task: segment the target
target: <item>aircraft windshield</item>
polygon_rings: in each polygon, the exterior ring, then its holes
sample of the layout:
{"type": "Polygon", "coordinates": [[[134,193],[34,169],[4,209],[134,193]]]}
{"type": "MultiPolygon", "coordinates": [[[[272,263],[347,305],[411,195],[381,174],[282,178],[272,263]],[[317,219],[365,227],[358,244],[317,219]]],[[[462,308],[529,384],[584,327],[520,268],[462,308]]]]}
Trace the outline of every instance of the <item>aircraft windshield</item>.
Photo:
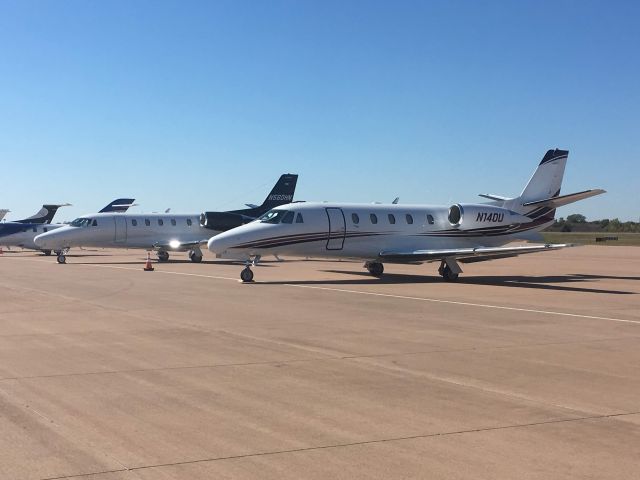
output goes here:
{"type": "Polygon", "coordinates": [[[288,211],[284,210],[270,210],[270,211],[261,216],[258,220],[263,223],[268,223],[275,224],[279,223],[288,211]]]}
{"type": "Polygon", "coordinates": [[[78,227],[86,227],[90,225],[91,221],[91,219],[85,218],[78,218],[76,219],[70,223],[71,226],[78,227]]]}

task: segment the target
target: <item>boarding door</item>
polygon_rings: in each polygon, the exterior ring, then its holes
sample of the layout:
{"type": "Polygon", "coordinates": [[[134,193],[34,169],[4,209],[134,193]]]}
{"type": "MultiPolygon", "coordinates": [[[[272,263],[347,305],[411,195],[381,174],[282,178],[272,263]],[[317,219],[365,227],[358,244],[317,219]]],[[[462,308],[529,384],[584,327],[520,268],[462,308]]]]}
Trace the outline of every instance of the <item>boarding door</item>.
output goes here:
{"type": "Polygon", "coordinates": [[[118,216],[114,216],[115,228],[115,232],[114,241],[117,243],[122,243],[126,242],[127,236],[127,231],[126,218],[118,216]]]}
{"type": "Polygon", "coordinates": [[[346,224],[344,215],[342,209],[338,208],[325,208],[328,217],[329,229],[329,233],[326,248],[328,250],[342,250],[343,248],[346,231],[346,224]]]}

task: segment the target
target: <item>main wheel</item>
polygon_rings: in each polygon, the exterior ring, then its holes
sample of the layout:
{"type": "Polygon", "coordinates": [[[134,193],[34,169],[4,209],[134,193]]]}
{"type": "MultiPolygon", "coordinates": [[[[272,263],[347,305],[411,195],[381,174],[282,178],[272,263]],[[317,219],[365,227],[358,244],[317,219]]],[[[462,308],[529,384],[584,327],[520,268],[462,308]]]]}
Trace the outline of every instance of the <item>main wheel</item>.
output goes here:
{"type": "Polygon", "coordinates": [[[254,275],[252,270],[248,267],[247,267],[241,271],[241,275],[240,275],[242,282],[246,283],[254,281],[253,280],[254,275]]]}
{"type": "Polygon", "coordinates": [[[378,262],[372,262],[367,264],[367,268],[369,272],[370,273],[374,276],[377,277],[381,277],[384,271],[384,267],[382,263],[378,262]]]}
{"type": "Polygon", "coordinates": [[[169,257],[169,253],[165,251],[160,251],[157,253],[158,259],[160,262],[164,262],[168,261],[169,257]]]}
{"type": "Polygon", "coordinates": [[[66,262],[66,256],[62,254],[61,254],[57,256],[57,262],[60,264],[65,264],[66,262]]]}
{"type": "Polygon", "coordinates": [[[203,258],[202,254],[192,251],[189,252],[189,257],[191,261],[195,263],[199,263],[201,262],[203,258]]]}
{"type": "Polygon", "coordinates": [[[48,250],[42,250],[42,253],[46,256],[50,256],[52,252],[50,249],[46,249],[48,250]]]}
{"type": "Polygon", "coordinates": [[[457,273],[453,273],[449,266],[445,264],[440,270],[440,273],[445,281],[450,282],[454,282],[458,280],[459,274],[457,273]]]}

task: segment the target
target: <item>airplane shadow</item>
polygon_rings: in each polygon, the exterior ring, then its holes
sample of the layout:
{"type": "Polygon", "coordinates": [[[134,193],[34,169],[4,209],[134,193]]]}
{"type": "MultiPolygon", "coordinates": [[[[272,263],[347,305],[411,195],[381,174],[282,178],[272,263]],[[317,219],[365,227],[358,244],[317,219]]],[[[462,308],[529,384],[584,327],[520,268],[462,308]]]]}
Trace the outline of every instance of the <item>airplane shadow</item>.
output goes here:
{"type": "MultiPolygon", "coordinates": [[[[579,292],[624,295],[637,294],[631,291],[592,288],[566,285],[606,279],[638,280],[640,277],[625,277],[573,274],[567,275],[543,276],[503,276],[499,277],[485,276],[461,276],[455,284],[485,285],[516,288],[526,288],[547,290],[579,292]]],[[[374,278],[369,273],[339,270],[322,270],[323,272],[363,277],[356,279],[326,280],[276,281],[258,281],[259,284],[324,285],[378,285],[407,284],[411,283],[420,284],[429,284],[444,283],[440,276],[430,276],[407,274],[386,273],[380,278],[374,278]]]]}

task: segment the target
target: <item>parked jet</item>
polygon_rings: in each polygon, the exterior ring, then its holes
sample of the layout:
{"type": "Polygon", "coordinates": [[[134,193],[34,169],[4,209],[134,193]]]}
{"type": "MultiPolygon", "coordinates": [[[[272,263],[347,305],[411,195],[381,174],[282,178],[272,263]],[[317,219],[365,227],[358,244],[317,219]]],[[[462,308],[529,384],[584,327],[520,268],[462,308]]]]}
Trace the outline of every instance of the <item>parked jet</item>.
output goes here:
{"type": "MultiPolygon", "coordinates": [[[[43,208],[35,215],[26,219],[13,222],[6,222],[0,223],[0,245],[10,247],[12,246],[41,251],[46,255],[51,255],[51,249],[40,249],[34,242],[34,238],[40,234],[55,230],[65,226],[65,224],[52,224],[50,223],[58,208],[62,206],[69,206],[70,204],[62,205],[43,205],[43,208]]],[[[112,202],[103,208],[100,212],[125,212],[133,203],[135,199],[117,199],[112,202]]]]}
{"type": "Polygon", "coordinates": [[[531,237],[531,233],[538,232],[554,222],[556,208],[603,193],[599,188],[560,196],[560,189],[569,151],[555,149],[547,152],[520,196],[513,198],[491,195],[481,195],[493,201],[482,204],[455,204],[449,207],[430,205],[295,203],[275,208],[254,222],[231,230],[211,238],[207,248],[221,257],[246,259],[247,265],[240,275],[243,282],[252,281],[253,273],[250,267],[266,254],[362,259],[371,274],[378,277],[384,273],[383,263],[407,263],[440,262],[439,273],[446,281],[455,281],[462,270],[459,264],[485,261],[562,248],[570,245],[558,244],[515,246],[503,246],[512,241],[531,237]]]}
{"type": "Polygon", "coordinates": [[[80,246],[99,247],[134,248],[156,250],[159,261],[168,261],[170,252],[183,252],[188,251],[190,260],[197,263],[202,261],[201,245],[205,244],[212,235],[249,222],[277,206],[289,203],[293,200],[298,175],[283,174],[261,206],[251,206],[247,209],[224,212],[206,212],[201,215],[195,214],[178,214],[166,213],[113,215],[101,213],[86,215],[76,219],[68,225],[53,232],[44,233],[35,238],[35,242],[41,248],[61,251],[57,258],[59,263],[66,263],[66,252],[72,247],[80,246]]]}

